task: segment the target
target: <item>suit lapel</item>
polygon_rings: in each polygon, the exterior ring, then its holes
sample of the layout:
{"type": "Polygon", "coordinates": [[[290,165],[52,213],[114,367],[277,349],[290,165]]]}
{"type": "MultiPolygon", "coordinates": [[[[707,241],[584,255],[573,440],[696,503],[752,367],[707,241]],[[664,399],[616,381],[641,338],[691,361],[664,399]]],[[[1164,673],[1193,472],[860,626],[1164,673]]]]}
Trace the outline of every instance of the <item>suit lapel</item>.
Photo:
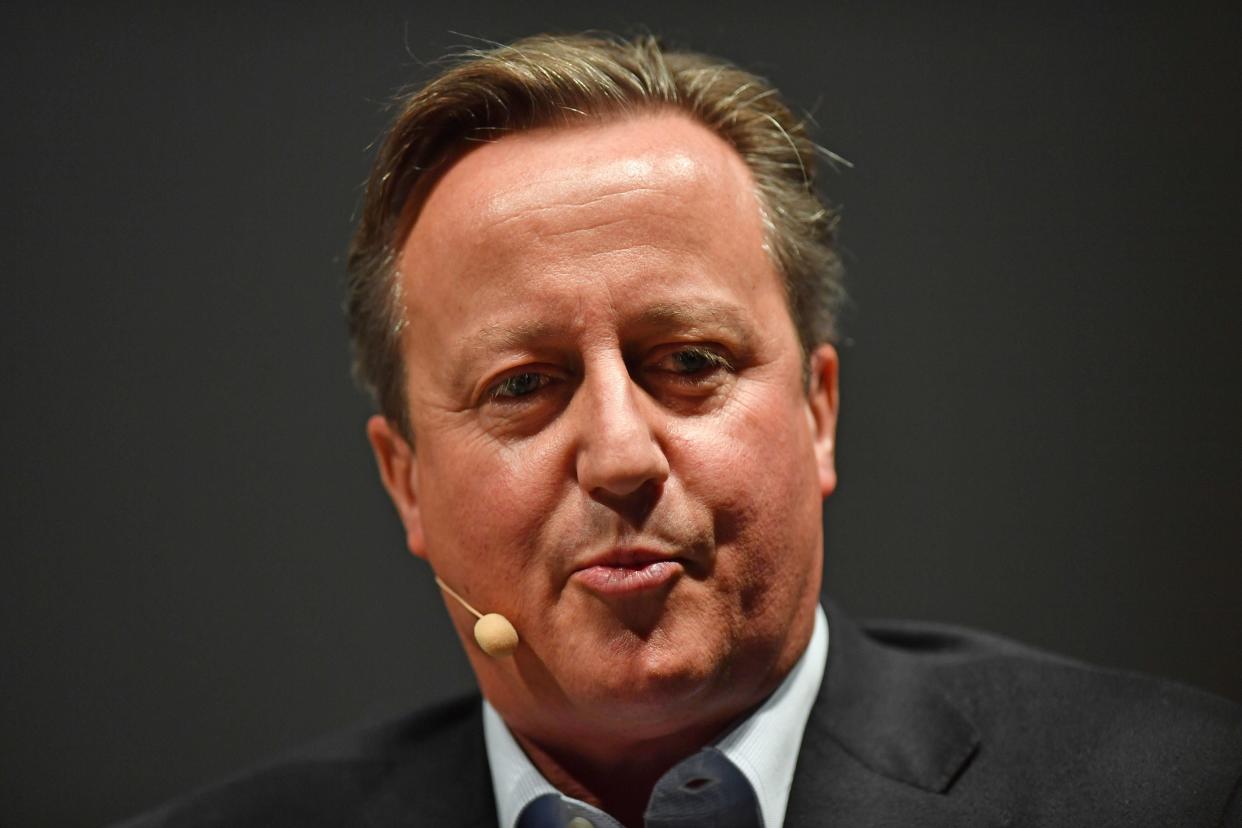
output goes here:
{"type": "Polygon", "coordinates": [[[787,811],[786,826],[829,824],[842,827],[894,825],[961,826],[993,823],[991,816],[959,803],[949,792],[954,782],[965,771],[979,746],[979,734],[967,716],[944,694],[928,671],[914,657],[872,641],[832,603],[827,604],[831,642],[825,676],[804,734],[787,811]]]}
{"type": "Polygon", "coordinates": [[[426,724],[399,730],[376,760],[385,767],[359,808],[357,825],[409,826],[416,828],[495,828],[497,824],[494,795],[484,741],[480,699],[476,696],[455,704],[451,725],[434,727],[434,735],[429,736],[422,732],[426,724]]]}

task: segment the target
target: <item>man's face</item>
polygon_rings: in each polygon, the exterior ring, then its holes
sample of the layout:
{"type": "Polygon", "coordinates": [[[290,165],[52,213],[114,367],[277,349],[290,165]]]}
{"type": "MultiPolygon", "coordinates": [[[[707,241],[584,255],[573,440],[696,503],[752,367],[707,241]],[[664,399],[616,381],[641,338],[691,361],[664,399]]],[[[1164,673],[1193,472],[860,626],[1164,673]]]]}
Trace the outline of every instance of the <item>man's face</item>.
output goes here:
{"type": "Polygon", "coordinates": [[[706,129],[677,114],[662,114],[604,124],[525,132],[482,145],[455,163],[432,190],[400,254],[399,276],[408,324],[403,345],[413,449],[380,417],[368,424],[383,475],[405,525],[410,548],[477,609],[507,615],[522,637],[514,658],[492,661],[472,643],[473,618],[454,602],[448,605],[485,694],[517,732],[547,744],[608,730],[638,744],[694,722],[717,728],[762,698],[793,664],[809,637],[821,574],[821,499],[833,489],[836,355],[827,345],[813,354],[811,392],[803,385],[802,356],[778,276],[765,251],[761,216],[748,170],[733,150],[706,129]]]}

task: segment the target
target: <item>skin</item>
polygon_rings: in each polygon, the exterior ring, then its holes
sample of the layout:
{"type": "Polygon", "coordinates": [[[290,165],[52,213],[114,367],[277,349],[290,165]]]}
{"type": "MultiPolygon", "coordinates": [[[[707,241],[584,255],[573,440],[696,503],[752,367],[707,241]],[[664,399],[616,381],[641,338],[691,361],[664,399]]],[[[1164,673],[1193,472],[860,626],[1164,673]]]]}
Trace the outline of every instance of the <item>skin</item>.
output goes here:
{"type": "Polygon", "coordinates": [[[658,113],[623,120],[527,131],[484,144],[459,159],[434,186],[401,250],[399,272],[407,319],[403,347],[414,448],[380,415],[367,428],[383,480],[405,528],[409,549],[479,610],[507,615],[522,636],[513,658],[490,660],[472,641],[473,616],[446,596],[446,604],[483,690],[542,773],[555,785],[636,825],[657,777],[761,703],[792,667],[810,640],[822,571],[821,502],[837,484],[832,451],[837,412],[837,355],[827,344],[810,353],[810,382],[803,383],[803,357],[777,273],[765,249],[761,214],[748,168],[726,143],[682,114],[658,113]],[[654,587],[617,593],[596,589],[581,567],[609,551],[673,557],[672,572],[654,587]]]}

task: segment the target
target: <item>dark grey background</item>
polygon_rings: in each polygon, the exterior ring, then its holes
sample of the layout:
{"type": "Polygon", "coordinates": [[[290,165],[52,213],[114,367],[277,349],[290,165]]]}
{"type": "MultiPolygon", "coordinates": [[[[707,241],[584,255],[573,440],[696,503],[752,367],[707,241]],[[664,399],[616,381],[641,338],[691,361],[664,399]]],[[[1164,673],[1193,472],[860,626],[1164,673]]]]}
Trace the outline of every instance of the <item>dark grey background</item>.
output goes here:
{"type": "Polygon", "coordinates": [[[1156,13],[1118,2],[1051,10],[1044,4],[759,4],[751,11],[710,4],[612,6],[499,3],[386,4],[363,9],[289,3],[218,10],[123,4],[4,11],[3,264],[3,555],[0,559],[0,823],[95,826],[326,731],[463,689],[472,682],[424,565],[408,556],[373,470],[361,427],[369,406],[351,387],[340,303],[343,253],[386,96],[467,35],[504,39],[545,29],[651,29],[769,75],[818,121],[820,140],[857,164],[825,185],[845,211],[844,238],[855,302],[846,324],[839,491],[828,507],[828,588],[857,613],[924,617],[981,626],[1096,662],[1163,674],[1242,700],[1242,424],[1239,231],[1242,29],[1237,12],[1177,2],[1156,13]]]}

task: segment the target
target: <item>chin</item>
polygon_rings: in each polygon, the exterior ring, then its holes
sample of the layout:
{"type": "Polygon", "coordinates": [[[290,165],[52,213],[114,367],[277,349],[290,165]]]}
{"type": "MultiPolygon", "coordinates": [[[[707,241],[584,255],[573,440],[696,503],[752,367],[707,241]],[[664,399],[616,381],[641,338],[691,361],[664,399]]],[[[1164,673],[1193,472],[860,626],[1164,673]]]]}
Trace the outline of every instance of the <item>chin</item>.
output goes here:
{"type": "Polygon", "coordinates": [[[581,701],[607,711],[610,716],[651,723],[667,718],[684,723],[686,711],[702,714],[707,699],[716,707],[741,689],[727,680],[732,674],[732,651],[726,642],[706,642],[700,637],[687,641],[657,638],[631,643],[613,652],[609,662],[583,674],[581,701]]]}

